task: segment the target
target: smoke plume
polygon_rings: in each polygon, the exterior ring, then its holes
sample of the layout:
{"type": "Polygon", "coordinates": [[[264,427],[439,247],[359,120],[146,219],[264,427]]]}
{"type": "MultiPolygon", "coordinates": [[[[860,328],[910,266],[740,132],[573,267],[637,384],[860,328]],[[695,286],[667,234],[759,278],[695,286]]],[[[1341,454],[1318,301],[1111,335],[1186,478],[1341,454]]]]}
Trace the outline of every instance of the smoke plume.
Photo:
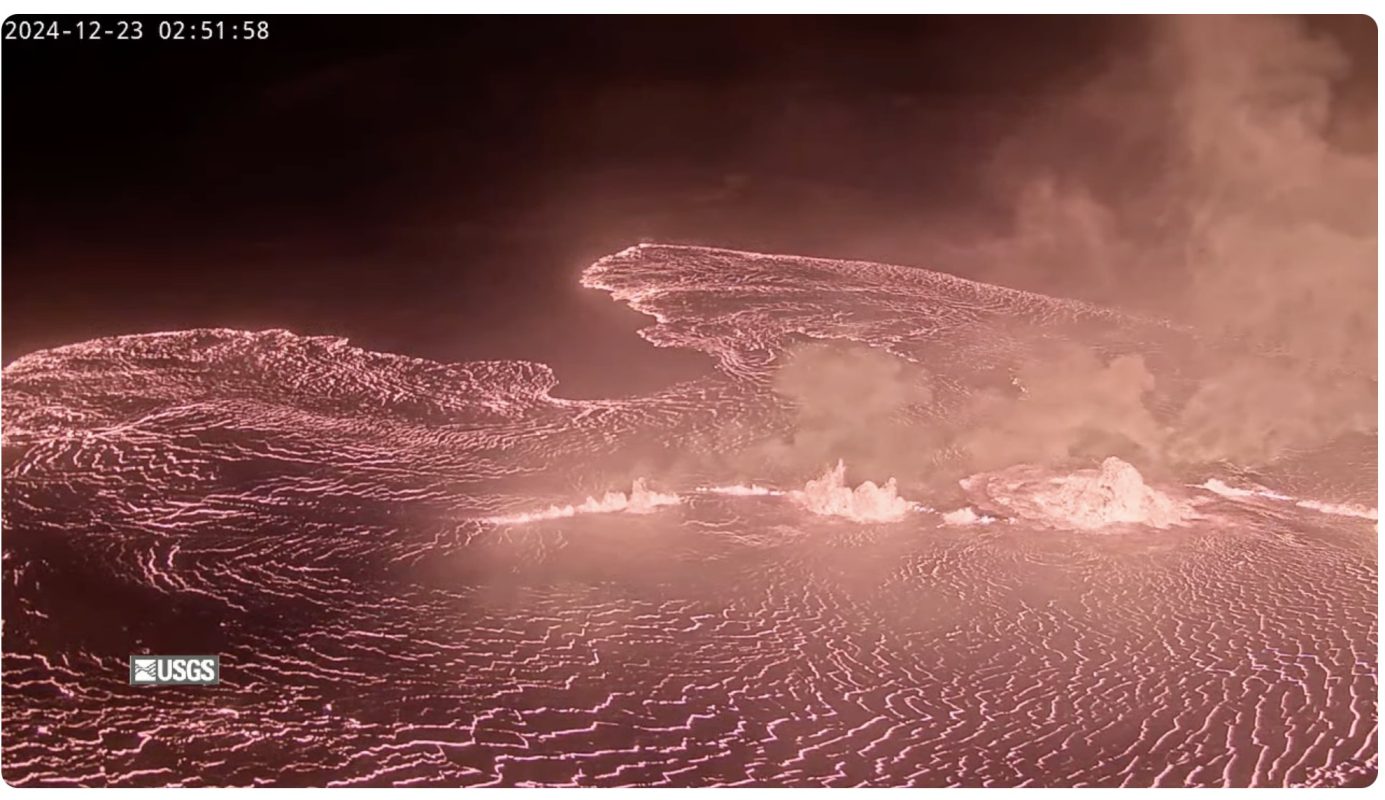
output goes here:
{"type": "Polygon", "coordinates": [[[957,434],[957,442],[969,456],[969,467],[979,470],[996,469],[1018,463],[1060,463],[1077,458],[1099,458],[1109,454],[1137,455],[1146,463],[1159,457],[1164,445],[1165,431],[1145,405],[1145,397],[1154,387],[1154,378],[1139,355],[1119,356],[1105,363],[1090,350],[1075,345],[1061,348],[1049,358],[1032,360],[1021,366],[1015,379],[1021,394],[983,393],[976,401],[977,412],[957,434]]]}
{"type": "Polygon", "coordinates": [[[755,459],[802,474],[842,458],[865,475],[897,475],[903,481],[942,479],[947,469],[994,470],[1017,464],[1097,463],[1114,454],[1152,475],[1181,465],[1227,461],[1251,467],[1376,428],[1376,233],[1375,53],[1348,35],[1364,24],[1374,34],[1371,20],[1196,16],[1149,19],[1117,55],[1089,70],[1084,78],[1044,95],[977,174],[1009,210],[1007,225],[983,235],[970,228],[924,237],[919,262],[1018,288],[1093,301],[1172,320],[1197,334],[1187,352],[1160,353],[1178,374],[1160,379],[1140,355],[1037,346],[1028,361],[1009,368],[1014,390],[982,387],[962,418],[941,420],[912,412],[932,399],[927,368],[864,347],[804,346],[791,353],[773,388],[796,412],[791,434],[750,448],[755,459]]]}
{"type": "Polygon", "coordinates": [[[843,459],[867,475],[914,472],[919,458],[919,449],[935,442],[928,429],[911,424],[910,409],[926,405],[933,399],[926,371],[904,360],[862,345],[806,344],[790,350],[782,367],[776,372],[772,389],[792,407],[794,416],[791,432],[782,437],[756,445],[747,455],[754,461],[767,462],[770,469],[797,474],[843,459]]]}
{"type": "MultiPolygon", "coordinates": [[[[1262,464],[1290,449],[1318,446],[1346,433],[1376,429],[1377,289],[1375,52],[1353,57],[1333,30],[1373,24],[1368,18],[1327,23],[1283,17],[1197,17],[1155,19],[1124,56],[1072,91],[1049,98],[996,156],[988,174],[999,194],[1015,198],[1010,232],[990,242],[954,243],[953,251],[976,253],[973,271],[994,282],[1151,312],[1186,323],[1224,345],[1219,363],[1203,363],[1208,377],[1173,421],[1165,455],[1178,461],[1221,460],[1262,464]]],[[[1150,387],[1145,370],[1112,364],[1109,370],[1083,370],[1091,382],[1062,387],[1061,394],[1102,393],[1125,413],[1100,415],[1149,453],[1156,438],[1150,418],[1130,404],[1150,387]]],[[[1027,418],[1044,413],[1021,402],[1007,433],[1020,434],[1027,418]]],[[[1032,448],[1040,459],[1065,454],[1060,440],[1032,448]]],[[[987,461],[998,446],[983,434],[970,438],[987,461]]],[[[1032,394],[1038,406],[1054,407],[1060,396],[1032,394]]]]}

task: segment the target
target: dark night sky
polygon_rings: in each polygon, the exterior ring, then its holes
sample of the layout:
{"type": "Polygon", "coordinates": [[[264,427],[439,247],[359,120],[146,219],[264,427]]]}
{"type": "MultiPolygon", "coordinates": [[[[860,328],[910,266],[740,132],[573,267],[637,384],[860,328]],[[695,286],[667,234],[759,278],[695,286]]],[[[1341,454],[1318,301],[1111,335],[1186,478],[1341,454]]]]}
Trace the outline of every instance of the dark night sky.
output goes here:
{"type": "Polygon", "coordinates": [[[4,361],[38,349],[98,336],[203,326],[285,327],[300,333],[345,335],[363,347],[445,360],[516,356],[554,363],[570,392],[583,392],[584,365],[648,348],[629,334],[643,319],[576,285],[577,271],[595,258],[643,239],[874,259],[947,268],[902,245],[898,231],[920,224],[980,224],[991,201],[976,182],[976,167],[1012,125],[1051,89],[1080,81],[1138,32],[1130,18],[411,18],[272,18],[269,42],[159,42],[148,17],[143,42],[6,42],[3,46],[4,361]]]}

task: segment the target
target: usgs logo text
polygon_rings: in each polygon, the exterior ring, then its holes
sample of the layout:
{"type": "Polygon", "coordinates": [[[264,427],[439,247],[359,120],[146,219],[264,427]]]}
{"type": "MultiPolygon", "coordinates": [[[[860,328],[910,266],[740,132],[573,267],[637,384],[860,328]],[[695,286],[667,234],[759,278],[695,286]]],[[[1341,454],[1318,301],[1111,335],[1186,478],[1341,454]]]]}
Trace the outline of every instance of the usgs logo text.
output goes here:
{"type": "Polygon", "coordinates": [[[214,685],[219,683],[219,655],[176,656],[166,655],[130,655],[129,660],[129,680],[131,685],[214,685]]]}

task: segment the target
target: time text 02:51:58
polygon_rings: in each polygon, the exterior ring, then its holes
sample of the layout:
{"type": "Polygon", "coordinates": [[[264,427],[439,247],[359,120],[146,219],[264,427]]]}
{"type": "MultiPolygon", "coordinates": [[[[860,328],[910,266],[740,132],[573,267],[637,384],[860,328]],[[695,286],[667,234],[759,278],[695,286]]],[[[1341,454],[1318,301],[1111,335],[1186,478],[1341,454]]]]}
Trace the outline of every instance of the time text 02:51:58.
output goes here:
{"type": "Polygon", "coordinates": [[[138,19],[103,20],[99,19],[48,20],[11,18],[5,20],[3,26],[3,39],[16,41],[101,40],[134,41],[151,38],[168,41],[242,41],[265,40],[269,38],[270,24],[268,20],[188,20],[166,19],[155,22],[138,19]]]}

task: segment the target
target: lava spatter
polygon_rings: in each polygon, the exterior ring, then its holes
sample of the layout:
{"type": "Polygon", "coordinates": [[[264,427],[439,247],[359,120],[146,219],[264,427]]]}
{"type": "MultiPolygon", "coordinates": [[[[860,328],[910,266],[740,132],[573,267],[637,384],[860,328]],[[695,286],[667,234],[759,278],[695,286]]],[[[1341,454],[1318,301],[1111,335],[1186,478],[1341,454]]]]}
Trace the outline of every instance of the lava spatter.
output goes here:
{"type": "Polygon", "coordinates": [[[979,501],[998,508],[1010,516],[1044,526],[1080,530],[1093,530],[1119,525],[1140,525],[1158,529],[1187,524],[1198,517],[1192,503],[1148,485],[1135,467],[1117,457],[1108,457],[1095,469],[1061,472],[1028,466],[1020,466],[994,473],[976,475],[962,481],[963,488],[976,495],[979,501]]]}
{"type": "Polygon", "coordinates": [[[843,517],[858,522],[891,522],[903,519],[910,509],[910,503],[898,496],[896,481],[892,477],[882,486],[868,480],[853,489],[845,484],[845,464],[839,460],[835,466],[816,479],[808,481],[803,490],[793,494],[795,500],[814,514],[843,517]]]}
{"type": "Polygon", "coordinates": [[[494,524],[518,524],[571,517],[581,514],[595,514],[625,512],[635,514],[645,514],[666,506],[677,505],[681,499],[676,493],[662,493],[648,489],[644,478],[637,478],[633,482],[630,492],[608,491],[600,498],[589,497],[578,505],[552,505],[543,510],[490,517],[484,520],[494,524]]]}

